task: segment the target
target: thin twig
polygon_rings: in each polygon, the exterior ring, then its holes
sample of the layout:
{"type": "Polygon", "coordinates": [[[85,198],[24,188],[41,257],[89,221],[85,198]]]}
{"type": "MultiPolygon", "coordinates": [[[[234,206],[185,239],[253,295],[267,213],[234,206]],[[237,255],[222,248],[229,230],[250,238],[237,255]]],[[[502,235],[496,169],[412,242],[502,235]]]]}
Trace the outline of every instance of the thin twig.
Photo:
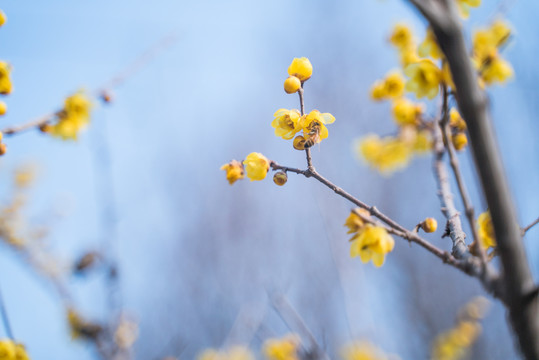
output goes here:
{"type": "Polygon", "coordinates": [[[12,340],[14,340],[14,338],[11,326],[4,301],[3,296],[1,289],[0,290],[0,313],[7,337],[11,339],[12,340]]]}
{"type": "Polygon", "coordinates": [[[535,220],[527,226],[523,228],[522,229],[522,235],[527,234],[525,233],[531,229],[531,228],[539,223],[539,218],[538,218],[535,220]]]}

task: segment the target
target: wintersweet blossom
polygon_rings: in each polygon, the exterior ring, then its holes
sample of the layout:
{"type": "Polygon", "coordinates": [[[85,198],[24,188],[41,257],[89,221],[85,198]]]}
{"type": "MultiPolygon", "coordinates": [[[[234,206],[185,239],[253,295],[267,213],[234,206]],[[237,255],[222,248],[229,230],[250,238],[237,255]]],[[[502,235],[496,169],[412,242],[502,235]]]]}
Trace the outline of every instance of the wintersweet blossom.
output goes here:
{"type": "Polygon", "coordinates": [[[84,129],[88,124],[90,120],[90,115],[92,104],[88,96],[83,92],[78,92],[66,98],[63,110],[58,115],[58,122],[53,125],[43,126],[42,131],[63,139],[64,140],[76,140],[80,131],[84,129]]]}
{"type": "Polygon", "coordinates": [[[17,343],[10,339],[2,339],[0,342],[0,360],[30,360],[29,356],[26,351],[24,345],[17,343]]]}
{"type": "Polygon", "coordinates": [[[433,59],[440,59],[443,55],[438,45],[437,40],[430,26],[427,30],[425,39],[419,46],[417,50],[419,56],[424,58],[429,57],[433,59]]]}
{"type": "Polygon", "coordinates": [[[298,336],[294,334],[290,334],[280,339],[269,339],[264,342],[263,347],[263,352],[265,356],[268,360],[299,360],[299,357],[297,351],[300,344],[300,341],[298,336]]]}
{"type": "MultiPolygon", "coordinates": [[[[390,359],[377,348],[369,342],[362,340],[364,341],[355,342],[346,346],[341,353],[342,359],[347,360],[386,360],[390,359]]],[[[399,358],[393,357],[391,358],[396,360],[399,358]]]]}
{"type": "Polygon", "coordinates": [[[415,103],[405,98],[399,98],[393,102],[392,111],[393,116],[396,123],[401,126],[408,125],[415,125],[419,123],[421,115],[424,110],[423,105],[415,103]]]}
{"type": "Polygon", "coordinates": [[[398,138],[389,136],[381,139],[378,135],[372,134],[358,140],[357,147],[358,154],[362,156],[367,163],[382,173],[387,175],[398,169],[405,167],[410,161],[413,149],[408,142],[398,138]]]}
{"type": "Polygon", "coordinates": [[[481,2],[481,0],[457,0],[457,3],[461,14],[463,18],[468,18],[470,13],[470,9],[473,7],[474,8],[480,6],[481,2]]]}
{"type": "Polygon", "coordinates": [[[312,75],[313,68],[308,58],[304,57],[299,58],[294,58],[291,64],[288,69],[288,74],[296,77],[302,82],[308,80],[312,75]]]}
{"type": "Polygon", "coordinates": [[[0,102],[0,116],[2,116],[6,114],[7,110],[7,104],[5,102],[1,101],[0,102]]]}
{"type": "Polygon", "coordinates": [[[5,14],[1,9],[0,12],[0,27],[4,25],[7,20],[7,18],[5,14]]]}
{"type": "Polygon", "coordinates": [[[4,61],[0,61],[0,94],[5,95],[10,94],[12,91],[12,84],[10,76],[11,70],[11,65],[8,63],[4,61]]]}
{"type": "Polygon", "coordinates": [[[456,129],[459,131],[464,131],[468,128],[467,127],[466,123],[456,108],[451,108],[450,113],[450,119],[449,123],[451,127],[456,129]]]}
{"type": "Polygon", "coordinates": [[[375,226],[367,224],[358,232],[352,237],[350,253],[351,257],[355,257],[359,256],[362,262],[366,263],[372,260],[373,264],[377,267],[382,266],[385,260],[385,255],[393,250],[394,246],[394,240],[383,227],[375,226]]]}
{"type": "Polygon", "coordinates": [[[396,47],[401,51],[405,51],[409,49],[414,46],[415,46],[412,32],[410,28],[405,24],[400,23],[395,25],[390,36],[389,41],[396,47]]]}
{"type": "Polygon", "coordinates": [[[281,137],[286,140],[290,140],[295,136],[297,132],[301,131],[301,128],[298,122],[300,118],[300,113],[298,110],[278,109],[274,114],[274,119],[271,124],[275,129],[275,135],[281,137]]]}
{"type": "Polygon", "coordinates": [[[486,249],[496,246],[496,242],[492,220],[489,210],[485,212],[480,214],[477,220],[478,233],[480,244],[486,249]]]}
{"type": "Polygon", "coordinates": [[[265,156],[261,154],[256,152],[251,152],[246,158],[243,162],[245,169],[247,177],[252,181],[256,181],[263,180],[266,176],[270,166],[269,161],[265,156]]]}
{"type": "Polygon", "coordinates": [[[324,139],[328,137],[328,131],[325,125],[331,124],[335,121],[335,117],[329,113],[321,113],[317,110],[312,110],[310,113],[301,117],[298,122],[299,125],[303,131],[303,135],[306,140],[305,147],[308,147],[321,142],[324,139]]]}
{"type": "Polygon", "coordinates": [[[368,219],[370,217],[370,213],[368,210],[361,208],[357,208],[351,212],[349,216],[346,220],[344,226],[348,227],[349,231],[347,233],[349,234],[358,232],[362,228],[364,227],[366,223],[364,219],[368,219]],[[360,213],[363,217],[359,216],[360,213]]]}
{"type": "Polygon", "coordinates": [[[424,59],[409,65],[404,70],[405,74],[409,79],[406,84],[406,90],[415,93],[418,98],[427,97],[432,100],[438,93],[440,84],[442,78],[442,74],[440,69],[429,59],[424,59]]]}
{"type": "Polygon", "coordinates": [[[228,181],[230,185],[234,184],[236,181],[244,178],[244,169],[242,163],[236,160],[232,160],[232,161],[228,163],[221,166],[220,170],[225,170],[226,172],[226,178],[228,181]]]}

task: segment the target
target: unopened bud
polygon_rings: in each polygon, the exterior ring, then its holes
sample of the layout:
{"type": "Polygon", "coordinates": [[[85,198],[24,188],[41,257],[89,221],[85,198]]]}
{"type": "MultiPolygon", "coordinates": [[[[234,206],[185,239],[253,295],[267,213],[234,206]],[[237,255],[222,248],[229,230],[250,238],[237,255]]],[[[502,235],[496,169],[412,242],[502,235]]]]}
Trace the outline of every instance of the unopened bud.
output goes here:
{"type": "Polygon", "coordinates": [[[5,115],[5,114],[7,111],[7,104],[5,102],[1,101],[0,102],[0,116],[5,115]]]}
{"type": "Polygon", "coordinates": [[[302,136],[300,135],[293,139],[293,147],[297,150],[303,150],[305,149],[305,145],[306,139],[302,136]]]}
{"type": "Polygon", "coordinates": [[[465,133],[460,132],[452,136],[452,142],[456,150],[459,151],[463,149],[467,146],[468,142],[468,140],[465,133]]]}
{"type": "Polygon", "coordinates": [[[42,124],[39,126],[39,130],[44,133],[47,133],[51,132],[52,129],[52,125],[48,124],[44,123],[46,124],[42,124]]]}
{"type": "Polygon", "coordinates": [[[273,179],[274,183],[279,186],[283,186],[287,181],[287,175],[286,173],[282,171],[279,171],[275,173],[273,179]]]}
{"type": "Polygon", "coordinates": [[[301,81],[295,76],[290,76],[285,80],[284,85],[284,89],[286,93],[291,94],[296,92],[300,89],[301,85],[301,81]]]}
{"type": "Polygon", "coordinates": [[[7,151],[7,147],[5,143],[0,143],[0,156],[4,155],[7,151]]]}
{"type": "Polygon", "coordinates": [[[103,102],[108,104],[112,102],[113,101],[113,97],[112,93],[106,90],[104,90],[101,94],[101,96],[100,97],[103,102]]]}
{"type": "Polygon", "coordinates": [[[426,218],[420,225],[421,228],[427,233],[431,233],[436,231],[437,227],[437,223],[436,219],[429,217],[430,218],[426,218]]]}

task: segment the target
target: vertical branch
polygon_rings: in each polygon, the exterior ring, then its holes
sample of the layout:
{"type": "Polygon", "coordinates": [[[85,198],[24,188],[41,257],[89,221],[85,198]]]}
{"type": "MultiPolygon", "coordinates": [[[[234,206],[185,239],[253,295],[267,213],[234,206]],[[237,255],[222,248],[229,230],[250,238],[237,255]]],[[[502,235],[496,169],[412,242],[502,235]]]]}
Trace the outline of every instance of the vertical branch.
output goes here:
{"type": "Polygon", "coordinates": [[[13,340],[14,338],[12,330],[9,319],[4,301],[3,295],[1,289],[0,290],[0,315],[2,319],[2,322],[4,326],[7,337],[13,340]]]}
{"type": "MultiPolygon", "coordinates": [[[[304,105],[304,94],[303,83],[302,83],[300,88],[298,91],[300,103],[300,111],[302,117],[305,114],[304,105]]],[[[305,148],[306,157],[308,169],[311,170],[313,169],[312,160],[310,149],[311,148],[305,148]]]]}
{"type": "Polygon", "coordinates": [[[492,124],[487,116],[487,99],[483,90],[479,87],[478,78],[468,54],[456,5],[453,1],[447,0],[434,1],[430,0],[410,0],[427,19],[449,64],[456,90],[456,97],[460,112],[467,123],[475,164],[490,211],[499,254],[503,269],[503,282],[504,300],[509,312],[509,316],[523,355],[528,359],[539,359],[539,301],[537,296],[528,296],[534,291],[535,286],[521,237],[521,230],[518,224],[516,212],[492,124]]]}

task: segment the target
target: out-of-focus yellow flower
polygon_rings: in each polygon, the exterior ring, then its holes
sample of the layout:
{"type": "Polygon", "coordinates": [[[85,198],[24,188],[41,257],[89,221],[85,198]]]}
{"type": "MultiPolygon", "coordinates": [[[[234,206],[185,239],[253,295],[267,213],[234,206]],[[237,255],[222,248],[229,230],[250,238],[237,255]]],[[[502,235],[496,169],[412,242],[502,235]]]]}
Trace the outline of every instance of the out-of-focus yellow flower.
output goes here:
{"type": "Polygon", "coordinates": [[[465,131],[467,128],[466,122],[463,120],[460,114],[456,108],[451,108],[450,113],[450,126],[458,130],[459,131],[465,131]]]}
{"type": "Polygon", "coordinates": [[[0,341],[0,360],[9,360],[16,359],[16,348],[15,344],[12,340],[8,339],[3,339],[1,340],[0,341]]]}
{"type": "Polygon", "coordinates": [[[284,85],[284,89],[286,93],[291,94],[297,92],[301,87],[301,81],[295,76],[290,76],[285,80],[284,85]]]}
{"type": "Polygon", "coordinates": [[[387,97],[385,85],[384,81],[376,81],[371,88],[371,98],[376,101],[380,101],[385,99],[387,97]]]}
{"type": "Polygon", "coordinates": [[[470,8],[475,7],[473,8],[480,6],[481,2],[481,0],[457,0],[457,3],[461,14],[463,18],[468,18],[470,13],[470,8]]]}
{"type": "Polygon", "coordinates": [[[435,36],[430,26],[427,30],[425,39],[419,46],[417,51],[419,56],[424,58],[429,57],[436,59],[440,59],[443,55],[439,47],[435,36]]]}
{"type": "Polygon", "coordinates": [[[294,58],[291,64],[288,69],[288,74],[296,77],[302,82],[308,80],[312,75],[313,68],[308,58],[304,57],[299,58],[294,58]]]}
{"type": "Polygon", "coordinates": [[[417,55],[417,50],[414,48],[407,48],[399,53],[400,61],[402,68],[406,68],[407,66],[411,64],[416,63],[422,59],[417,55]]]}
{"type": "Polygon", "coordinates": [[[7,150],[7,145],[4,143],[0,143],[0,156],[2,156],[6,154],[7,150]]]}
{"type": "Polygon", "coordinates": [[[458,132],[452,136],[452,141],[454,148],[458,151],[462,150],[467,146],[468,142],[467,135],[463,132],[458,132]]]}
{"type": "Polygon", "coordinates": [[[274,114],[274,119],[271,124],[275,129],[275,135],[281,137],[286,140],[292,139],[295,135],[295,134],[301,130],[301,128],[298,122],[300,115],[299,110],[278,109],[274,114]]]}
{"type": "Polygon", "coordinates": [[[494,42],[497,47],[503,46],[507,42],[511,35],[511,29],[508,23],[502,20],[498,19],[492,23],[490,29],[490,33],[494,42]]]}
{"type": "Polygon", "coordinates": [[[394,171],[407,165],[412,155],[412,149],[408,142],[398,138],[389,136],[382,139],[377,135],[371,134],[359,140],[357,147],[358,153],[360,155],[365,159],[368,164],[384,174],[389,174],[394,171]]]}
{"type": "Polygon", "coordinates": [[[251,181],[255,181],[263,180],[266,176],[270,166],[269,161],[265,156],[256,152],[254,152],[249,154],[243,162],[247,176],[251,181]]]}
{"type": "Polygon", "coordinates": [[[421,130],[416,133],[413,144],[413,151],[417,153],[424,153],[428,152],[432,150],[433,144],[432,137],[430,131],[426,130],[421,130]]]}
{"type": "Polygon", "coordinates": [[[0,61],[0,94],[6,95],[11,93],[12,91],[12,84],[10,76],[11,70],[11,65],[4,61],[0,61]]]}
{"type": "Polygon", "coordinates": [[[376,226],[367,223],[359,232],[355,234],[351,240],[351,246],[350,253],[351,257],[355,257],[359,256],[362,262],[366,263],[372,260],[374,265],[378,267],[382,266],[385,260],[385,255],[393,250],[394,246],[394,241],[384,228],[376,226]]]}
{"type": "Polygon", "coordinates": [[[298,348],[300,344],[300,341],[298,336],[294,334],[290,334],[280,339],[269,339],[264,342],[263,348],[263,352],[265,356],[268,360],[299,360],[299,357],[297,353],[298,348]]]}
{"type": "Polygon", "coordinates": [[[5,102],[1,101],[0,102],[0,116],[6,115],[5,114],[7,111],[7,104],[5,102]]]}
{"type": "Polygon", "coordinates": [[[436,231],[437,227],[437,220],[431,217],[427,217],[421,224],[420,223],[421,229],[427,233],[431,233],[436,231]]]}
{"type": "Polygon", "coordinates": [[[455,89],[455,87],[449,65],[447,61],[444,61],[442,65],[442,69],[441,74],[442,82],[453,89],[455,89]]]}
{"type": "Polygon", "coordinates": [[[418,98],[427,97],[430,99],[434,98],[439,92],[439,86],[442,79],[442,74],[439,68],[429,59],[423,59],[416,63],[410,64],[404,69],[405,75],[409,77],[405,87],[407,91],[415,93],[418,98]]]}
{"type": "Polygon", "coordinates": [[[206,349],[196,357],[197,360],[226,360],[226,358],[221,354],[217,351],[213,349],[206,349]]]}
{"type": "Polygon", "coordinates": [[[244,170],[243,166],[240,162],[236,160],[232,160],[232,161],[228,163],[223,165],[220,169],[221,170],[225,170],[226,172],[226,178],[228,181],[230,185],[234,184],[236,181],[244,178],[244,170]]]}
{"type": "Polygon", "coordinates": [[[227,351],[227,355],[226,359],[229,360],[255,360],[255,358],[251,351],[245,347],[241,346],[234,346],[227,351]]]}
{"type": "Polygon", "coordinates": [[[512,66],[506,60],[502,59],[498,52],[498,48],[507,42],[510,36],[511,31],[508,25],[502,21],[497,21],[492,24],[490,28],[478,30],[474,33],[473,40],[473,57],[474,63],[477,67],[483,81],[488,85],[497,82],[502,83],[514,76],[512,66]]]}
{"type": "MultiPolygon", "coordinates": [[[[341,353],[342,359],[347,360],[388,360],[388,357],[384,354],[372,344],[366,341],[359,341],[361,342],[356,342],[349,345],[344,348],[341,353]]],[[[398,358],[393,357],[394,360],[398,358]]]]}
{"type": "Polygon", "coordinates": [[[401,74],[397,71],[392,71],[381,81],[376,81],[371,88],[371,98],[377,101],[382,100],[388,98],[397,98],[402,96],[404,88],[404,79],[401,74]]]}
{"type": "Polygon", "coordinates": [[[349,234],[357,232],[367,223],[357,214],[360,213],[365,218],[369,218],[371,213],[367,210],[362,208],[357,208],[352,211],[351,212],[349,216],[346,220],[344,226],[348,227],[349,231],[347,233],[349,234]]]}
{"type": "Polygon", "coordinates": [[[514,73],[511,64],[498,56],[493,58],[488,62],[484,64],[481,72],[482,78],[487,85],[497,82],[502,83],[513,77],[514,73]]]}
{"type": "Polygon", "coordinates": [[[416,125],[419,123],[420,117],[423,111],[423,106],[420,104],[416,104],[409,100],[405,98],[401,98],[393,101],[392,111],[394,119],[398,125],[402,126],[407,125],[416,125]]]}
{"type": "Polygon", "coordinates": [[[412,32],[410,28],[405,24],[400,23],[395,25],[393,29],[389,39],[391,43],[401,51],[403,51],[415,46],[412,32]]]}
{"type": "Polygon", "coordinates": [[[19,188],[27,188],[32,184],[35,179],[36,175],[36,167],[29,164],[22,166],[18,167],[15,171],[14,178],[15,185],[19,188]]]}
{"type": "Polygon", "coordinates": [[[486,249],[496,246],[496,242],[492,220],[489,210],[485,212],[480,214],[477,220],[478,233],[480,244],[486,249]]]}
{"type": "Polygon", "coordinates": [[[304,147],[310,147],[315,144],[320,143],[324,139],[328,137],[328,131],[326,125],[331,124],[335,121],[335,117],[329,113],[321,113],[317,110],[312,110],[310,113],[301,117],[298,122],[299,125],[303,131],[303,136],[306,140],[304,147]]]}
{"type": "Polygon", "coordinates": [[[80,131],[86,127],[90,120],[90,113],[92,105],[90,100],[84,92],[79,92],[66,98],[63,111],[60,112],[58,116],[58,121],[56,124],[47,126],[42,128],[42,131],[49,133],[64,140],[76,140],[80,131]]]}
{"type": "Polygon", "coordinates": [[[6,15],[5,14],[1,9],[0,11],[0,27],[4,25],[6,23],[7,19],[6,15]]]}

